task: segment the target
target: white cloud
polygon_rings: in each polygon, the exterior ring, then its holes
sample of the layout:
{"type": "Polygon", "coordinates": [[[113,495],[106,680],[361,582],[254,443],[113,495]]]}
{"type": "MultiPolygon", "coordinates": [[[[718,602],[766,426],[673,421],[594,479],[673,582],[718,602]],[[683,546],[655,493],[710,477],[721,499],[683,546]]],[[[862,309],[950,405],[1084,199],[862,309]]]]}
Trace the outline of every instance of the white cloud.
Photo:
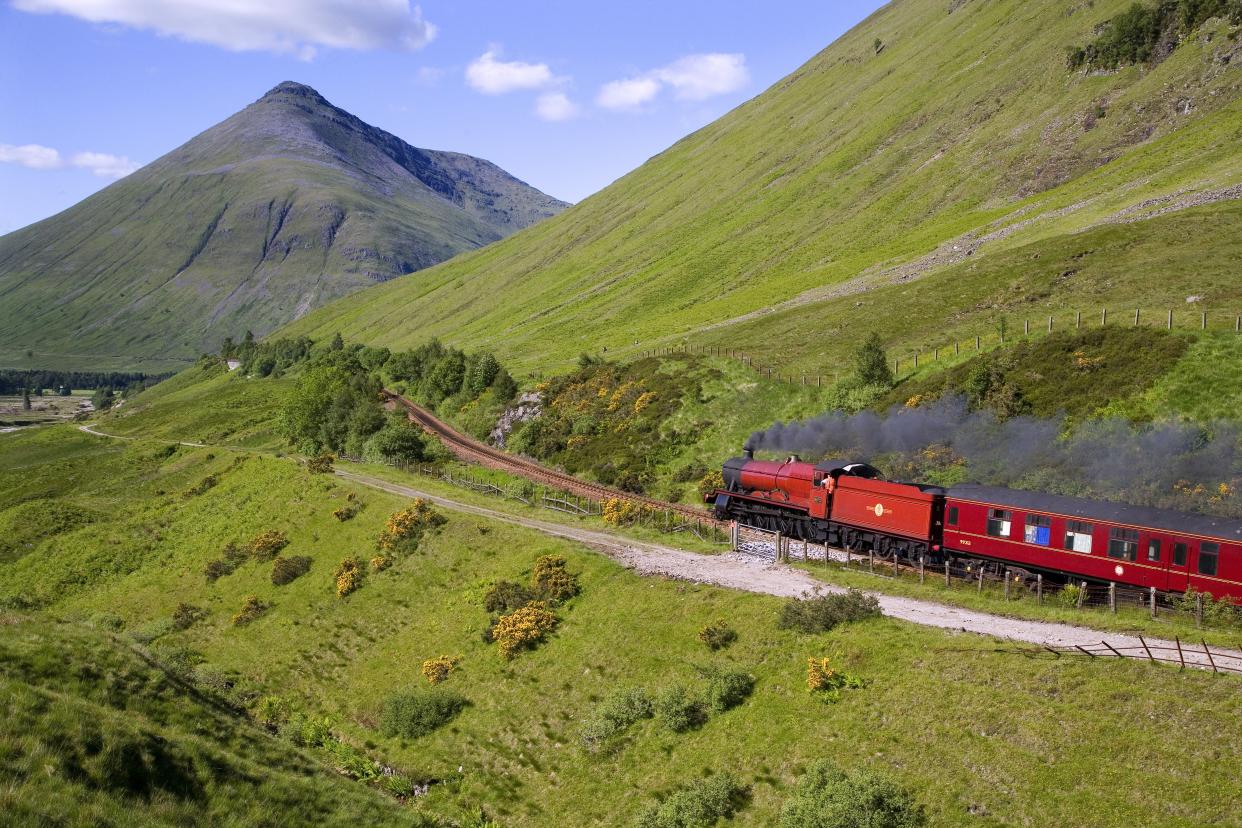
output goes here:
{"type": "Polygon", "coordinates": [[[118,24],[237,51],[268,51],[292,55],[306,61],[314,58],[317,47],[363,50],[413,51],[427,44],[436,35],[436,27],[423,19],[419,6],[410,6],[408,0],[262,0],[177,0],[168,3],[155,0],[12,0],[14,8],[31,13],[61,13],[95,23],[118,24]]]}
{"type": "Polygon", "coordinates": [[[741,54],[710,53],[685,56],[655,71],[658,78],[675,89],[676,98],[688,100],[701,100],[737,90],[749,82],[749,75],[745,63],[745,56],[741,54]]]}
{"type": "Polygon", "coordinates": [[[137,170],[141,165],[126,157],[87,151],[75,153],[67,162],[57,149],[31,144],[17,146],[0,143],[0,162],[16,163],[32,169],[47,170],[74,167],[88,170],[98,176],[108,178],[121,178],[137,170]]]}
{"type": "Polygon", "coordinates": [[[602,86],[596,99],[597,104],[605,108],[619,110],[638,108],[654,99],[661,90],[661,82],[653,77],[648,76],[608,82],[602,86]]]}
{"type": "Polygon", "coordinates": [[[0,162],[13,163],[32,169],[52,169],[60,167],[62,163],[60,153],[55,149],[35,144],[19,145],[0,144],[0,162]]]}
{"type": "Polygon", "coordinates": [[[576,117],[579,112],[579,107],[562,92],[548,92],[540,95],[536,101],[536,114],[542,119],[548,121],[564,121],[576,117]]]}
{"type": "Polygon", "coordinates": [[[138,169],[141,165],[126,157],[104,153],[92,152],[81,152],[75,154],[70,161],[73,166],[90,170],[94,175],[107,178],[119,178],[129,175],[138,169]]]}
{"type": "Polygon", "coordinates": [[[468,65],[465,72],[467,82],[471,87],[480,92],[493,95],[528,89],[538,89],[548,86],[556,80],[548,66],[543,63],[534,64],[517,61],[506,62],[497,60],[499,49],[490,49],[468,65]]]}
{"type": "Polygon", "coordinates": [[[749,74],[745,64],[745,56],[738,53],[708,53],[688,55],[666,65],[637,76],[604,84],[597,95],[596,102],[601,107],[617,110],[630,110],[637,109],[654,100],[666,86],[671,88],[676,99],[697,101],[738,90],[749,82],[749,74]]]}

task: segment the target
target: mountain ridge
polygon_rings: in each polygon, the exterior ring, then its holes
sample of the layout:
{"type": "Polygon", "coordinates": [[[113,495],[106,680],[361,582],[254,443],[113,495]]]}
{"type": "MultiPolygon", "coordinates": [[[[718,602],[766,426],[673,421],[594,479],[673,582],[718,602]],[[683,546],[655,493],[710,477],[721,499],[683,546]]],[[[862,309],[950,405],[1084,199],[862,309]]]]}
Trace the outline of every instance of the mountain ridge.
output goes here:
{"type": "Polygon", "coordinates": [[[564,203],[540,192],[490,162],[460,153],[418,148],[328,102],[311,87],[286,80],[243,109],[127,177],[60,213],[0,238],[0,360],[20,366],[32,363],[163,366],[188,362],[227,335],[262,334],[330,300],[360,288],[433,265],[462,251],[480,247],[562,210],[564,203]]]}

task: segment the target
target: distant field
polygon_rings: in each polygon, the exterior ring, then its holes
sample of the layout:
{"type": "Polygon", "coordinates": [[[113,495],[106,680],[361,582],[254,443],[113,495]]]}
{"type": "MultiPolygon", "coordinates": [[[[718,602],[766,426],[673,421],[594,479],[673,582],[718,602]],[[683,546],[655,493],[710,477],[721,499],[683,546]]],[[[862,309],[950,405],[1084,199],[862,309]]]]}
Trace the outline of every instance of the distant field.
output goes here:
{"type": "Polygon", "coordinates": [[[28,412],[23,406],[23,399],[22,395],[8,396],[0,395],[0,427],[29,425],[55,422],[72,418],[77,414],[91,410],[89,392],[78,392],[69,396],[59,396],[52,394],[31,397],[31,408],[28,412]]]}

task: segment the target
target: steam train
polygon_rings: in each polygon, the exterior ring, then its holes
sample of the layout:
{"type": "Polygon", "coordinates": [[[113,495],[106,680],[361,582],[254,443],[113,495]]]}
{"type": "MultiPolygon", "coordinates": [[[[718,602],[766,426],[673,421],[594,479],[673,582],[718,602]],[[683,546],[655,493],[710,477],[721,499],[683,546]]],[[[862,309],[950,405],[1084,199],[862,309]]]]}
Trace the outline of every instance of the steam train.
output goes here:
{"type": "Polygon", "coordinates": [[[1188,587],[1242,604],[1242,521],[1189,513],[974,484],[943,487],[886,481],[877,469],[864,463],[844,461],[804,462],[794,455],[783,462],[756,460],[748,450],[743,457],[728,459],[723,466],[724,487],[707,496],[718,518],[781,533],[785,536],[874,554],[883,559],[941,565],[947,560],[972,559],[993,568],[1011,567],[1055,577],[1110,582],[1166,592],[1184,592],[1188,587]]]}

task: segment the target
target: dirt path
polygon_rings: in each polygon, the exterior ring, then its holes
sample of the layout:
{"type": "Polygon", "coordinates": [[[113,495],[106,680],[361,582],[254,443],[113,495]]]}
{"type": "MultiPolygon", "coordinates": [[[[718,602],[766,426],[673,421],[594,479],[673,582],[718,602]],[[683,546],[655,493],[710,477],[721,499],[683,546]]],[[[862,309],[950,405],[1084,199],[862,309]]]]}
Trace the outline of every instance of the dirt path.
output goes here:
{"type": "MultiPolygon", "coordinates": [[[[773,564],[747,554],[704,555],[662,545],[619,537],[612,534],[523,517],[460,502],[365,475],[337,469],[337,475],[352,482],[403,496],[425,498],[444,508],[498,520],[581,543],[603,553],[642,575],[656,575],[776,596],[793,597],[818,590],[822,592],[845,592],[843,588],[827,584],[800,570],[773,564]]],[[[1117,649],[1143,646],[1137,637],[1118,634],[1105,634],[1097,630],[1065,624],[1014,619],[912,598],[874,593],[886,615],[909,622],[949,630],[976,633],[1019,642],[1057,647],[1097,647],[1105,638],[1117,649]]],[[[1212,649],[1217,668],[1242,668],[1242,652],[1212,649]]],[[[1211,670],[1208,655],[1186,647],[1186,664],[1211,670]]],[[[1148,638],[1149,647],[1175,647],[1175,642],[1148,638]]]]}

